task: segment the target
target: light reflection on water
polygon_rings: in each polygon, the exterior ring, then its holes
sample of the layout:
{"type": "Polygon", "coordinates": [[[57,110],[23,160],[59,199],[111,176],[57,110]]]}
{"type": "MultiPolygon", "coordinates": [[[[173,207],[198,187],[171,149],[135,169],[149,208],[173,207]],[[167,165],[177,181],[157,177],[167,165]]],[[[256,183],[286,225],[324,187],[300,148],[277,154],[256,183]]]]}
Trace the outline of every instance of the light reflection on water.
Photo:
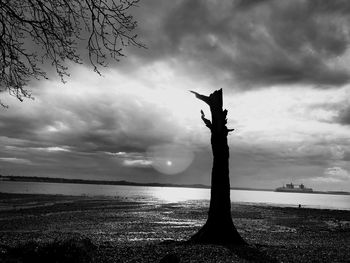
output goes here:
{"type": "Polygon", "coordinates": [[[192,200],[209,200],[210,196],[210,189],[190,188],[168,187],[153,187],[149,190],[151,190],[153,195],[157,198],[161,200],[163,200],[167,202],[180,202],[192,200]]]}
{"type": "MultiPolygon", "coordinates": [[[[188,201],[193,200],[199,200],[206,201],[210,199],[210,189],[190,188],[164,187],[117,186],[113,185],[72,184],[49,183],[27,182],[12,182],[0,181],[0,192],[7,193],[20,193],[43,194],[75,195],[104,196],[116,196],[138,201],[157,202],[166,202],[171,203],[188,201]]],[[[318,208],[324,208],[350,210],[350,195],[309,194],[301,193],[287,193],[263,191],[231,190],[231,200],[235,202],[246,203],[254,203],[270,205],[297,207],[300,203],[303,207],[318,208]]]]}

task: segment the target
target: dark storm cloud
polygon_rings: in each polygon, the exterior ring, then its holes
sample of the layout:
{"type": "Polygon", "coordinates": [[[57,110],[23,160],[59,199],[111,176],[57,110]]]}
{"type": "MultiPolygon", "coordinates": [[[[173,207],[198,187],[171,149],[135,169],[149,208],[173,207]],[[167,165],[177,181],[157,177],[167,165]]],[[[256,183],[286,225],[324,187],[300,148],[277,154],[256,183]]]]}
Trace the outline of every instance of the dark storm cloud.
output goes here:
{"type": "Polygon", "coordinates": [[[339,122],[340,123],[344,125],[350,125],[350,105],[349,107],[344,109],[339,112],[339,115],[337,119],[339,122]]]}
{"type": "Polygon", "coordinates": [[[33,176],[69,177],[76,178],[134,180],[141,182],[152,181],[158,181],[159,173],[152,168],[151,161],[147,159],[146,150],[151,146],[173,142],[181,132],[181,127],[171,112],[160,105],[156,105],[141,96],[122,93],[122,89],[116,88],[112,91],[101,86],[95,94],[94,87],[87,87],[83,84],[63,92],[57,91],[56,87],[45,88],[35,101],[30,101],[25,104],[13,104],[6,113],[0,115],[0,173],[33,176]],[[108,97],[104,94],[108,90],[108,97]]]}
{"type": "Polygon", "coordinates": [[[141,11],[149,10],[141,5],[138,18],[140,22],[140,34],[145,40],[148,46],[147,52],[135,51],[148,60],[160,59],[166,57],[180,59],[184,66],[192,67],[192,71],[197,71],[206,73],[210,72],[212,76],[231,83],[239,81],[246,86],[260,86],[274,84],[288,84],[301,83],[325,87],[346,84],[349,80],[349,71],[342,66],[337,64],[336,60],[343,55],[347,49],[349,41],[349,19],[350,1],[304,1],[270,0],[272,1],[194,1],[177,1],[173,9],[166,5],[160,5],[150,4],[154,12],[150,18],[148,13],[141,14],[141,11]]]}
{"type": "MultiPolygon", "coordinates": [[[[298,83],[314,85],[318,87],[327,87],[343,85],[349,81],[349,71],[338,61],[347,49],[349,42],[349,24],[350,2],[344,0],[324,1],[320,0],[314,1],[299,0],[295,1],[281,0],[224,0],[218,1],[198,0],[159,1],[149,0],[140,2],[138,6],[130,10],[138,24],[136,31],[140,41],[146,44],[147,49],[129,46],[124,48],[126,58],[121,58],[120,62],[114,61],[107,58],[109,66],[132,72],[146,63],[161,60],[173,59],[177,61],[185,71],[191,70],[191,74],[208,75],[214,80],[238,88],[251,88],[277,84],[291,84],[298,83]],[[132,61],[133,56],[142,60],[132,61]]],[[[79,42],[78,51],[86,65],[89,66],[86,44],[79,42]]],[[[49,76],[53,78],[52,66],[44,68],[49,71],[49,76]]],[[[70,65],[70,72],[75,66],[70,65]]]]}
{"type": "Polygon", "coordinates": [[[321,118],[323,116],[319,116],[318,120],[323,121],[329,123],[334,123],[344,125],[350,125],[350,102],[346,100],[348,99],[346,98],[345,97],[342,101],[335,103],[336,102],[317,103],[309,106],[308,108],[309,112],[323,110],[323,111],[332,113],[332,117],[325,120],[321,118]]]}
{"type": "Polygon", "coordinates": [[[59,147],[67,150],[78,152],[96,152],[145,151],[149,146],[169,142],[173,140],[179,128],[171,113],[166,114],[166,110],[136,97],[121,96],[116,97],[101,96],[97,98],[92,98],[82,92],[77,98],[68,94],[57,98],[53,101],[38,101],[32,105],[31,111],[26,112],[26,114],[17,113],[15,109],[2,116],[0,120],[1,134],[4,135],[3,140],[7,146],[16,146],[30,149],[37,148],[59,147]]]}
{"type": "Polygon", "coordinates": [[[333,159],[333,155],[331,151],[328,143],[323,144],[315,143],[300,143],[298,144],[276,143],[269,145],[267,143],[262,146],[255,145],[252,141],[249,145],[237,146],[233,146],[231,151],[232,161],[233,164],[244,163],[246,167],[255,167],[255,169],[263,168],[267,169],[272,166],[282,167],[287,165],[304,166],[308,166],[312,165],[319,166],[325,166],[333,159]]]}

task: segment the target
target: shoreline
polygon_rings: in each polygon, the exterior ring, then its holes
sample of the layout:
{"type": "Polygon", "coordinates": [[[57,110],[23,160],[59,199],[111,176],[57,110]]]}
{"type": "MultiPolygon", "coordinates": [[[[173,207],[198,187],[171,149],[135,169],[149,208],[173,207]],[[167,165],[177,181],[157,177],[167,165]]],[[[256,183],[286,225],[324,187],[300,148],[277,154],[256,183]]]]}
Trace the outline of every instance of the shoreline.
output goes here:
{"type": "MultiPolygon", "coordinates": [[[[104,195],[85,195],[87,194],[79,195],[52,194],[45,194],[23,193],[10,193],[0,192],[0,201],[3,199],[9,199],[16,196],[20,198],[21,197],[29,197],[42,199],[40,198],[45,197],[49,198],[51,197],[73,198],[73,199],[86,198],[90,198],[95,199],[99,198],[109,200],[109,199],[114,200],[127,200],[131,202],[138,202],[142,203],[149,202],[155,202],[150,200],[142,198],[131,197],[127,197],[104,195]]],[[[346,209],[333,207],[318,207],[306,205],[302,205],[302,203],[300,208],[298,204],[287,204],[269,203],[247,202],[236,202],[231,200],[231,205],[239,205],[256,206],[276,208],[306,209],[315,210],[340,211],[350,212],[350,208],[346,209]]],[[[204,203],[209,203],[209,200],[189,200],[190,203],[196,201],[204,203]]],[[[159,201],[165,203],[173,203],[170,201],[159,201]]],[[[0,203],[0,211],[3,210],[0,203]]],[[[188,201],[179,201],[179,203],[184,202],[188,202],[188,201]]]]}
{"type": "MultiPolygon", "coordinates": [[[[145,183],[141,183],[126,181],[111,181],[97,180],[75,179],[62,178],[38,177],[14,176],[6,176],[0,175],[0,181],[9,182],[26,182],[49,183],[74,184],[111,185],[131,186],[150,187],[164,187],[187,188],[211,189],[209,185],[198,184],[184,184],[162,183],[150,183],[152,182],[145,183]]],[[[304,192],[300,191],[276,191],[276,189],[255,188],[245,187],[230,187],[231,190],[260,191],[277,192],[295,193],[318,194],[345,195],[350,195],[350,192],[344,191],[319,191],[317,190],[309,192],[307,191],[304,192]]]]}

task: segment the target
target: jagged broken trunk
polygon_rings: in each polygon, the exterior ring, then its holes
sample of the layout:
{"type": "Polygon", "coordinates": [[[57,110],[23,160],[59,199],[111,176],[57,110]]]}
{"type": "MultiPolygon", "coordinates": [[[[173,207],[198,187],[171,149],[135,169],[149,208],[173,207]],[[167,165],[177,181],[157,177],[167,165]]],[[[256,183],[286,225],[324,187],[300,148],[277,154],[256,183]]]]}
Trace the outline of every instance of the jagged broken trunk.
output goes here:
{"type": "Polygon", "coordinates": [[[227,110],[223,110],[223,106],[222,89],[216,91],[209,96],[205,96],[192,91],[191,92],[195,94],[197,98],[203,101],[209,105],[211,111],[212,119],[211,121],[205,118],[203,111],[201,111],[202,119],[207,127],[211,130],[211,141],[213,156],[213,164],[211,182],[211,196],[207,222],[205,224],[194,236],[192,236],[190,241],[201,243],[241,245],[246,244],[237,231],[233,223],[231,215],[230,187],[229,174],[229,149],[227,141],[228,133],[233,130],[226,127],[227,121],[227,110]]]}

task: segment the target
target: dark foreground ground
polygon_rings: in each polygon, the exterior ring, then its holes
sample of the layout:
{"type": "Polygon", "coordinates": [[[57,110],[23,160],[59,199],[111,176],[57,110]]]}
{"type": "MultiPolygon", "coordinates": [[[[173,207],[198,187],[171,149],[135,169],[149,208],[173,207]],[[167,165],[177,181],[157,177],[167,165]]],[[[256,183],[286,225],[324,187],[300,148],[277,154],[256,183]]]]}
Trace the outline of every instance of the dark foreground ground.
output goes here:
{"type": "Polygon", "coordinates": [[[123,199],[103,197],[74,197],[60,196],[0,194],[0,262],[58,262],[62,261],[81,262],[159,262],[167,255],[172,255],[183,262],[350,262],[350,211],[286,208],[237,204],[232,204],[232,216],[238,230],[250,246],[243,248],[233,248],[224,246],[191,244],[184,242],[205,223],[208,203],[195,201],[178,203],[138,202],[123,199]]]}

